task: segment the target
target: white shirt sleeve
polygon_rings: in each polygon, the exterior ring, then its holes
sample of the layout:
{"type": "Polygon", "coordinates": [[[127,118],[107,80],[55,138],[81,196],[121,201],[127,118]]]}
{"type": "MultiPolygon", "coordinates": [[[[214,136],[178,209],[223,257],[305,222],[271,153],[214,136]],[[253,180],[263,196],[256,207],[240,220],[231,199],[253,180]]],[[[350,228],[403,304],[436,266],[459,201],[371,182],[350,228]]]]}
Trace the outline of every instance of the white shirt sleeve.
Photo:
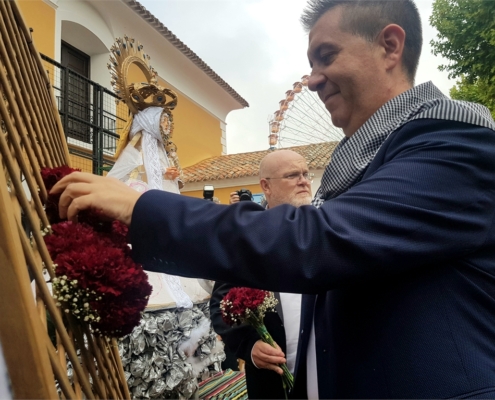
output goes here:
{"type": "Polygon", "coordinates": [[[253,365],[258,369],[260,369],[260,367],[258,367],[254,361],[253,356],[253,354],[254,344],[253,347],[251,351],[251,360],[253,365]]]}

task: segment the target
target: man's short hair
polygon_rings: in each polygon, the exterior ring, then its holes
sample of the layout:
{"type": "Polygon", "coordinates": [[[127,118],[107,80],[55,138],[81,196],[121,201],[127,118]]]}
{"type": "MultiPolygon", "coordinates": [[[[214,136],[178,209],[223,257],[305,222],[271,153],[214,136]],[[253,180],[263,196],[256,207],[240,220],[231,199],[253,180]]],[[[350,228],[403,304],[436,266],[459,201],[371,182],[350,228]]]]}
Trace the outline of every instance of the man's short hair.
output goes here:
{"type": "Polygon", "coordinates": [[[420,15],[415,3],[411,0],[313,0],[309,0],[308,4],[301,17],[302,25],[307,31],[311,30],[323,14],[339,5],[343,7],[342,19],[340,28],[344,31],[360,36],[370,41],[374,41],[383,28],[390,24],[396,24],[402,27],[406,33],[406,37],[403,55],[403,65],[409,81],[413,85],[422,48],[422,29],[420,15]]]}

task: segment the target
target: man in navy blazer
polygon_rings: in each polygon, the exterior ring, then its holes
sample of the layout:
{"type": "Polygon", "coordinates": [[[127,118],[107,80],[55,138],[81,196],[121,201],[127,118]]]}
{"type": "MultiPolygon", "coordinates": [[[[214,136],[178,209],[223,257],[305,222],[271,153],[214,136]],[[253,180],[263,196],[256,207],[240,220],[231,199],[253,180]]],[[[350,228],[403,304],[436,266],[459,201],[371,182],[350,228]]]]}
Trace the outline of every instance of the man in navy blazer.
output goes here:
{"type": "Polygon", "coordinates": [[[495,398],[495,124],[487,109],[475,104],[449,100],[431,82],[413,86],[422,41],[419,14],[412,0],[378,1],[348,0],[311,0],[302,20],[309,31],[308,57],[312,69],[308,87],[317,92],[336,126],[342,127],[346,136],[334,151],[312,206],[293,207],[285,204],[266,211],[250,201],[237,207],[223,206],[159,191],[150,191],[140,195],[118,182],[81,173],[70,174],[52,190],[61,193],[61,215],[73,219],[80,209],[97,208],[105,215],[129,224],[134,258],[149,269],[280,291],[306,293],[294,397],[325,398],[495,398]]]}

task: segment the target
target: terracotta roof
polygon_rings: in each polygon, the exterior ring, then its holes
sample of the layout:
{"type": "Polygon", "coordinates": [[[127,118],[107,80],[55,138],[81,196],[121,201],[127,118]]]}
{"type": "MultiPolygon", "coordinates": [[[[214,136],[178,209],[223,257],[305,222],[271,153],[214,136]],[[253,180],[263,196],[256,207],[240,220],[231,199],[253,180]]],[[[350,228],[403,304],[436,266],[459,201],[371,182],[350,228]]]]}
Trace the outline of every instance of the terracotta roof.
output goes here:
{"type": "MultiPolygon", "coordinates": [[[[183,169],[185,182],[197,182],[255,176],[259,174],[259,166],[263,157],[268,154],[271,150],[225,155],[210,158],[183,169]]],[[[331,155],[335,148],[338,142],[326,142],[315,144],[286,148],[294,151],[302,155],[306,160],[310,169],[324,169],[329,162],[331,155]]]]}
{"type": "Polygon", "coordinates": [[[157,31],[204,72],[244,107],[249,107],[248,102],[243,98],[228,84],[216,73],[196,54],[186,45],[180,40],[152,14],[141,4],[135,0],[121,0],[126,4],[144,20],[157,31]]]}

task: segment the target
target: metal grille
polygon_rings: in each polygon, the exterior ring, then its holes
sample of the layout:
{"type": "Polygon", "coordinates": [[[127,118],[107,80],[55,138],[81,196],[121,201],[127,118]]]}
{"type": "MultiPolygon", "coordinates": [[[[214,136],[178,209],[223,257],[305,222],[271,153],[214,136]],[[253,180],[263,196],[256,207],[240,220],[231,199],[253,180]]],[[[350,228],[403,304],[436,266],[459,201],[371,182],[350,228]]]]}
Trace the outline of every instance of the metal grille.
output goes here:
{"type": "Polygon", "coordinates": [[[109,90],[42,54],[42,60],[52,83],[63,127],[68,143],[72,166],[81,170],[101,175],[112,167],[114,163],[114,155],[120,132],[126,124],[129,113],[127,106],[123,102],[118,102],[119,98],[109,90]]]}

